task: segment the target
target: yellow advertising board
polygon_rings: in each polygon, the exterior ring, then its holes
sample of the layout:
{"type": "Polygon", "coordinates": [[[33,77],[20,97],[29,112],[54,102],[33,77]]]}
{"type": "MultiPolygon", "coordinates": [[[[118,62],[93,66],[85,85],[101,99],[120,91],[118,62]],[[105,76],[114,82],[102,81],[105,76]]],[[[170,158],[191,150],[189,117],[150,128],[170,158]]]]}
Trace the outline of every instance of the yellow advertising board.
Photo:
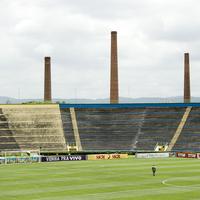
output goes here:
{"type": "Polygon", "coordinates": [[[117,159],[128,158],[128,154],[94,154],[86,156],[88,157],[88,160],[102,160],[117,159]]]}

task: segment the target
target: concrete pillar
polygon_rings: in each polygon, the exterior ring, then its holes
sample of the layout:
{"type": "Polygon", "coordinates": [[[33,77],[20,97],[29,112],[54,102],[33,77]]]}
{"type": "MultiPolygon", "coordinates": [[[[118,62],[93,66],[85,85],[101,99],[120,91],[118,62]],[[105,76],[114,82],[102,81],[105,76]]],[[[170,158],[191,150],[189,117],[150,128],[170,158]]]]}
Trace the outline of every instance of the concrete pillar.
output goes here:
{"type": "Polygon", "coordinates": [[[190,70],[189,57],[189,53],[184,53],[184,103],[190,103],[191,99],[190,92],[190,70]]]}
{"type": "Polygon", "coordinates": [[[111,34],[111,64],[110,69],[111,67],[110,78],[110,103],[117,103],[119,102],[118,89],[118,63],[117,46],[117,33],[116,31],[112,31],[111,34]]]}
{"type": "Polygon", "coordinates": [[[50,101],[52,101],[51,92],[51,57],[45,57],[44,60],[45,64],[44,62],[45,71],[44,74],[45,72],[44,77],[45,75],[44,80],[44,101],[52,102],[50,101]]]}

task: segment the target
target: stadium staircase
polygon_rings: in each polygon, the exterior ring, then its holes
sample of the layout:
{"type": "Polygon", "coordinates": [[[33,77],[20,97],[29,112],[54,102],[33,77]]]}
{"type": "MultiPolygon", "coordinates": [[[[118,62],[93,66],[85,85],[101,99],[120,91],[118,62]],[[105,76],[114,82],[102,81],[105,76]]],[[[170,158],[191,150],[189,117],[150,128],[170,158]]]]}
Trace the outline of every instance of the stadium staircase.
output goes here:
{"type": "Polygon", "coordinates": [[[72,146],[76,146],[76,142],[75,138],[74,133],[71,115],[70,110],[70,108],[65,108],[67,109],[60,109],[62,122],[64,134],[65,139],[67,143],[67,145],[72,146]]]}
{"type": "Polygon", "coordinates": [[[75,110],[74,108],[70,108],[70,111],[72,123],[74,135],[77,149],[78,151],[82,151],[82,147],[80,139],[79,131],[77,123],[75,110]]]}
{"type": "Polygon", "coordinates": [[[192,108],[193,107],[187,107],[185,112],[176,131],[169,145],[167,150],[170,151],[171,151],[174,146],[176,143],[182,131],[189,116],[190,112],[192,108]]]}

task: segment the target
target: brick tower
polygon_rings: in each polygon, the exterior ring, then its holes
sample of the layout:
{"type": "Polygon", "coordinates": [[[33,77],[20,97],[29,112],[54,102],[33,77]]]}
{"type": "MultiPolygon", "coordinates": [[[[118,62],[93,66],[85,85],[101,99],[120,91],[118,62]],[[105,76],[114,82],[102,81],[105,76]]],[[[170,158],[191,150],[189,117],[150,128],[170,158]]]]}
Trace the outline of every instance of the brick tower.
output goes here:
{"type": "Polygon", "coordinates": [[[184,53],[184,103],[190,103],[191,99],[190,92],[190,68],[189,57],[189,53],[184,53]]]}
{"type": "Polygon", "coordinates": [[[52,102],[50,101],[52,101],[51,92],[51,57],[45,57],[44,60],[45,64],[44,62],[45,67],[44,65],[45,68],[44,81],[44,101],[52,102]]]}
{"type": "Polygon", "coordinates": [[[112,31],[111,34],[111,61],[110,82],[110,102],[111,104],[118,103],[119,99],[118,94],[118,63],[117,46],[117,33],[116,31],[112,31]]]}

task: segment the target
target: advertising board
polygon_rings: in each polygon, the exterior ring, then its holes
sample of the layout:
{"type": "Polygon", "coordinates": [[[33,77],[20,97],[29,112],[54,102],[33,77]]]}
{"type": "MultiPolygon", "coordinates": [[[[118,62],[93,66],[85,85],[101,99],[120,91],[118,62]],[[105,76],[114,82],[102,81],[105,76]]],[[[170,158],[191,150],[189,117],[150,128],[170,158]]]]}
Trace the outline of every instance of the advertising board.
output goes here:
{"type": "Polygon", "coordinates": [[[137,153],[135,157],[138,158],[165,158],[169,157],[169,153],[137,153]]]}
{"type": "Polygon", "coordinates": [[[64,161],[77,161],[86,160],[86,155],[63,155],[61,156],[45,156],[41,157],[41,162],[49,162],[64,161]]]}
{"type": "Polygon", "coordinates": [[[198,158],[199,156],[199,154],[197,153],[183,152],[177,152],[176,155],[176,157],[183,158],[198,158]]]}
{"type": "Polygon", "coordinates": [[[88,160],[102,160],[117,159],[128,158],[128,154],[91,154],[93,155],[88,155],[88,160]]]}

